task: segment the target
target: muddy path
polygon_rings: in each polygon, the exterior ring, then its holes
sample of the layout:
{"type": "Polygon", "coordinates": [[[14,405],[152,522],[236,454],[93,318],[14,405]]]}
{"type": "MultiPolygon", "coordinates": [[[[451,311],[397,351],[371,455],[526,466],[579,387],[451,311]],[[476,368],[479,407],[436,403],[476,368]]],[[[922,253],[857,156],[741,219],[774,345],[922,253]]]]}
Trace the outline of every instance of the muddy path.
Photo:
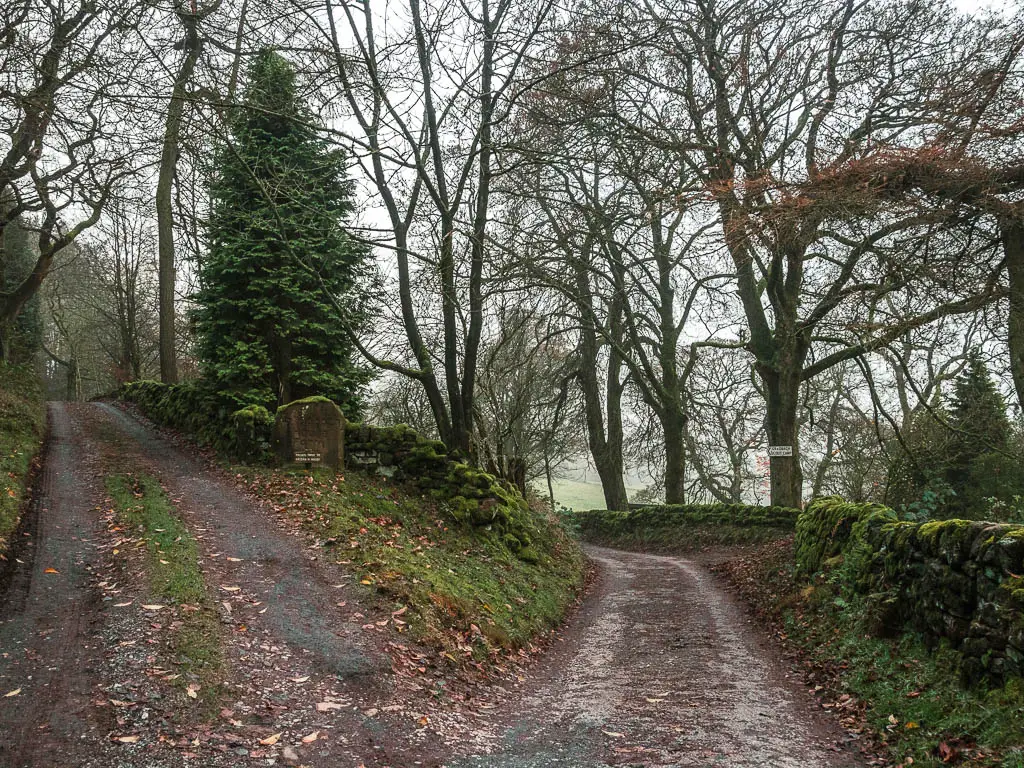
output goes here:
{"type": "Polygon", "coordinates": [[[325,563],[316,564],[297,538],[285,535],[249,500],[239,495],[236,489],[212,474],[205,462],[186,453],[118,408],[108,404],[98,404],[102,417],[108,420],[114,431],[110,434],[135,466],[151,472],[160,479],[199,541],[206,558],[207,575],[220,599],[229,597],[242,607],[253,607],[233,620],[265,632],[308,654],[313,667],[343,679],[365,675],[369,680],[380,675],[380,662],[363,646],[359,625],[342,622],[337,604],[343,595],[335,585],[343,576],[325,563]]]}
{"type": "Polygon", "coordinates": [[[475,756],[449,761],[449,767],[540,768],[550,766],[718,766],[790,768],[832,768],[861,765],[846,734],[817,707],[796,674],[788,672],[747,616],[704,567],[686,559],[590,548],[589,554],[599,567],[599,582],[557,649],[514,691],[507,706],[478,737],[475,756]]]}

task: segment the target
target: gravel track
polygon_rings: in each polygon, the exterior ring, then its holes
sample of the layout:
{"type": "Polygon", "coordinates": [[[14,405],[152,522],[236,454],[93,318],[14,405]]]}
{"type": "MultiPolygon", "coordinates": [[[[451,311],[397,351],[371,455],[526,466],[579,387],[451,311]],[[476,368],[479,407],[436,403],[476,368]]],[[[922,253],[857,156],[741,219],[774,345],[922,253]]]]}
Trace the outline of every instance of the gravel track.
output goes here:
{"type": "Polygon", "coordinates": [[[521,686],[504,713],[480,736],[476,756],[449,762],[450,768],[473,766],[536,768],[551,766],[734,766],[738,768],[835,768],[861,765],[849,748],[847,735],[815,705],[808,692],[785,668],[741,609],[700,564],[684,559],[589,547],[589,555],[599,565],[600,582],[567,633],[566,640],[521,686]]]}
{"type": "Polygon", "coordinates": [[[98,406],[121,434],[129,453],[161,479],[175,504],[207,554],[220,553],[218,575],[227,580],[221,586],[240,586],[242,595],[261,603],[261,612],[250,612],[247,618],[253,626],[264,626],[276,637],[311,655],[319,670],[344,678],[381,672],[379,664],[362,645],[359,625],[339,622],[337,579],[329,580],[330,566],[312,561],[299,539],[283,534],[252,501],[241,496],[233,486],[212,475],[204,462],[187,454],[121,410],[105,403],[98,406]]]}

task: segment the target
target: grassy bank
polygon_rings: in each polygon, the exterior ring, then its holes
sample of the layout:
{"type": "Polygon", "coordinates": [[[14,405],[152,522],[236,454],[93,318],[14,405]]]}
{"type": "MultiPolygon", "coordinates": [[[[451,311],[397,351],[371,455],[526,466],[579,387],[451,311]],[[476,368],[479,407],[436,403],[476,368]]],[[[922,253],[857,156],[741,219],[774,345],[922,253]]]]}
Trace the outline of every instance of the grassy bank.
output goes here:
{"type": "Polygon", "coordinates": [[[650,552],[674,553],[693,552],[707,547],[757,544],[787,536],[793,529],[798,511],[784,508],[751,506],[736,504],[716,504],[712,505],[666,505],[646,507],[624,512],[597,510],[569,513],[567,519],[585,541],[607,546],[650,552]]]}
{"type": "Polygon", "coordinates": [[[521,648],[559,623],[575,599],[584,577],[584,560],[575,542],[555,523],[538,514],[529,514],[530,535],[537,562],[525,562],[504,545],[497,530],[458,522],[445,504],[386,480],[351,471],[343,480],[329,473],[286,472],[266,469],[238,468],[252,491],[301,524],[337,562],[351,572],[357,585],[394,616],[393,628],[429,645],[444,648],[454,658],[480,659],[492,651],[521,648]]]}
{"type": "Polygon", "coordinates": [[[125,531],[145,541],[150,596],[154,603],[173,606],[178,624],[174,632],[170,650],[182,674],[177,681],[183,689],[198,685],[199,700],[211,702],[216,698],[217,682],[222,663],[219,622],[210,600],[199,564],[196,541],[175,512],[173,505],[155,478],[144,474],[108,476],[106,486],[125,531]]]}
{"type": "Polygon", "coordinates": [[[928,650],[917,636],[909,633],[893,639],[878,638],[868,631],[871,614],[863,598],[849,593],[837,583],[822,578],[811,584],[794,576],[792,543],[786,542],[765,546],[757,554],[724,565],[719,568],[756,612],[775,628],[778,637],[800,655],[829,707],[843,715],[848,725],[868,730],[895,765],[934,767],[954,764],[994,768],[1024,768],[1024,686],[1019,679],[995,690],[961,688],[957,670],[960,655],[946,647],[928,650]]]}
{"type": "Polygon", "coordinates": [[[25,500],[27,479],[31,465],[41,446],[45,430],[45,405],[41,384],[31,368],[7,366],[0,362],[0,558],[4,555],[11,535],[17,526],[25,500]]]}

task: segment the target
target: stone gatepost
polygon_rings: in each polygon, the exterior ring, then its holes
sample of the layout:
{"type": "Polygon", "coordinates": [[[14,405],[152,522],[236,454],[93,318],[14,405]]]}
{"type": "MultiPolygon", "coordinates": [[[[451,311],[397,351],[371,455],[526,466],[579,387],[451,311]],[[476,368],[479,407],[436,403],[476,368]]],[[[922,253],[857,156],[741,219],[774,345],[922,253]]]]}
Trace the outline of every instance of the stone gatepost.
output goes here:
{"type": "Polygon", "coordinates": [[[329,398],[311,397],[289,403],[278,408],[274,429],[274,441],[278,457],[285,465],[298,465],[306,468],[327,467],[336,471],[342,468],[344,456],[344,436],[345,420],[339,408],[329,398]]]}

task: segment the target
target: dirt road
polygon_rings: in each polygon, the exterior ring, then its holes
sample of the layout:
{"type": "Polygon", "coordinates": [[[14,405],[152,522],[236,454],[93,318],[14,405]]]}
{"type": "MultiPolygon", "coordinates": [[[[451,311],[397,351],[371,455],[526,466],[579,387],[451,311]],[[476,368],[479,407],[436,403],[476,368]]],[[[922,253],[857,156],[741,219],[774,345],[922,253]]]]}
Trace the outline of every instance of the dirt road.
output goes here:
{"type": "Polygon", "coordinates": [[[571,626],[564,641],[521,686],[504,716],[481,736],[476,748],[482,755],[449,763],[450,768],[469,766],[536,768],[551,766],[723,766],[777,768],[829,768],[861,764],[845,747],[847,735],[814,704],[805,688],[781,664],[742,611],[704,568],[685,559],[590,548],[588,552],[600,568],[600,583],[571,626]]]}
{"type": "Polygon", "coordinates": [[[843,748],[844,736],[766,645],[757,629],[703,567],[685,559],[591,549],[598,573],[594,589],[547,655],[520,677],[446,699],[408,689],[388,671],[382,651],[361,641],[359,618],[342,587],[346,574],[317,556],[302,534],[238,492],[231,482],[194,456],[113,406],[52,404],[50,448],[37,507],[31,515],[10,583],[0,597],[0,766],[235,766],[297,764],[337,768],[488,767],[710,766],[819,768],[859,765],[843,748]],[[187,701],[151,674],[161,626],[140,614],[132,584],[113,583],[100,513],[103,473],[143,470],[159,477],[200,546],[201,567],[222,618],[227,666],[219,711],[198,722],[187,701]],[[323,734],[309,744],[299,739],[310,732],[323,734]],[[129,744],[117,740],[125,732],[139,738],[129,744]]]}
{"type": "Polygon", "coordinates": [[[65,405],[49,407],[49,440],[40,491],[12,549],[9,578],[0,600],[0,766],[49,765],[51,757],[73,747],[84,738],[103,729],[107,717],[88,705],[97,685],[103,648],[98,591],[94,587],[98,557],[95,541],[101,530],[97,509],[103,497],[96,471],[94,446],[78,421],[65,405]]]}

